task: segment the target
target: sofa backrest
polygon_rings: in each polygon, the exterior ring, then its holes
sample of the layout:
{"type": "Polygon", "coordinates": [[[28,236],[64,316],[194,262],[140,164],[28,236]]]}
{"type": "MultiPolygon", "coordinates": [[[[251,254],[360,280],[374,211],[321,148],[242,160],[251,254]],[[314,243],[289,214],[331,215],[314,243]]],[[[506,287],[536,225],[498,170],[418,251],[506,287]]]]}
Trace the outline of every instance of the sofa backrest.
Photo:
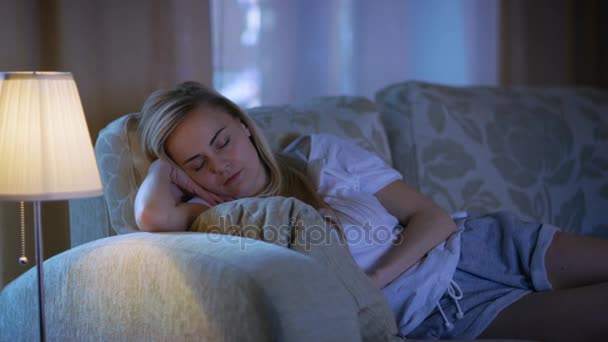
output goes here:
{"type": "Polygon", "coordinates": [[[389,139],[396,168],[403,173],[407,182],[451,212],[463,210],[482,212],[505,210],[516,212],[528,220],[551,223],[568,230],[608,237],[608,222],[605,217],[608,210],[608,91],[584,88],[508,88],[486,87],[450,87],[418,82],[405,82],[386,87],[376,94],[376,102],[381,111],[389,139]]]}
{"type": "MultiPolygon", "coordinates": [[[[608,91],[584,88],[531,88],[449,87],[419,82],[407,82],[389,86],[376,93],[376,104],[362,97],[330,97],[314,99],[299,105],[259,107],[248,111],[269,139],[271,146],[277,148],[299,134],[319,132],[330,133],[354,139],[363,147],[378,154],[402,173],[407,182],[451,212],[462,210],[481,212],[504,210],[513,211],[530,220],[548,222],[568,230],[608,237],[608,224],[604,218],[608,208],[608,91]]],[[[124,166],[120,161],[139,147],[134,135],[136,113],[118,119],[101,132],[95,147],[106,194],[103,198],[70,201],[70,211],[72,246],[120,232],[135,231],[132,207],[133,197],[147,170],[145,159],[135,158],[135,166],[124,166]]]]}
{"type": "MultiPolygon", "coordinates": [[[[138,137],[137,130],[140,114],[132,113],[123,116],[112,122],[101,131],[95,146],[95,150],[104,189],[103,200],[98,199],[71,201],[70,208],[72,237],[72,247],[101,237],[138,231],[135,222],[133,204],[136,193],[147,172],[150,163],[145,157],[138,137]],[[87,219],[93,216],[107,218],[94,221],[87,219]]],[[[361,97],[338,96],[312,99],[304,103],[295,105],[258,107],[246,110],[264,133],[273,149],[278,150],[299,135],[314,133],[328,133],[351,139],[364,148],[382,157],[387,163],[391,164],[391,156],[385,131],[374,103],[368,99],[361,97]]]]}

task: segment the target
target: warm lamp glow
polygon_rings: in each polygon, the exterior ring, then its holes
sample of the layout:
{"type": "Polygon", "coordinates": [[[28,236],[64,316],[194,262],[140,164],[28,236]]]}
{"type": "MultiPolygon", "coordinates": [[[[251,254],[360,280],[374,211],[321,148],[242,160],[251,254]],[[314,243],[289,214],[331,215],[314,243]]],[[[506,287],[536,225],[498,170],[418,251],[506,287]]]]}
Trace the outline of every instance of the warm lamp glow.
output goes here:
{"type": "Polygon", "coordinates": [[[76,85],[70,73],[50,72],[12,72],[0,74],[0,200],[30,201],[67,199],[102,195],[102,187],[89,133],[76,85]]]}

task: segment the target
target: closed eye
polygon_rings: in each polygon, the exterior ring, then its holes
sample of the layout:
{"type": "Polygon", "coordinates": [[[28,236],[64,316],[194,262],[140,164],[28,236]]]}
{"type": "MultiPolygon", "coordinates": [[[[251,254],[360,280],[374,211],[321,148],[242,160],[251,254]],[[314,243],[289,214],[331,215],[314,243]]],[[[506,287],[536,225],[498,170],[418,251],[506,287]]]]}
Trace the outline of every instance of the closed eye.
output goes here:
{"type": "Polygon", "coordinates": [[[219,148],[223,148],[227,146],[229,143],[230,142],[230,138],[228,138],[223,144],[219,146],[219,148]]]}
{"type": "MultiPolygon", "coordinates": [[[[224,143],[218,146],[218,149],[221,149],[225,147],[229,144],[230,140],[231,139],[227,139],[224,143]]],[[[205,162],[203,160],[199,166],[195,168],[195,171],[199,171],[205,166],[205,162]]]]}

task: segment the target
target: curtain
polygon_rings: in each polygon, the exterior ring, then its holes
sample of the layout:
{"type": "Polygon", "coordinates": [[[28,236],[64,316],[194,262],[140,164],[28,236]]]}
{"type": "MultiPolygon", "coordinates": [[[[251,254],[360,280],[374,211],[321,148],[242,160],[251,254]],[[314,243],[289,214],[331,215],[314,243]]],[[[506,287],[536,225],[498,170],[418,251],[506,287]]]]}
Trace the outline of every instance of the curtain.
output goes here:
{"type": "Polygon", "coordinates": [[[297,102],[316,96],[344,94],[373,97],[374,92],[389,84],[413,79],[455,85],[498,84],[498,0],[385,0],[375,1],[353,0],[212,0],[214,84],[221,91],[241,105],[277,104],[297,102]]]}
{"type": "MultiPolygon", "coordinates": [[[[65,0],[2,0],[0,4],[0,71],[28,70],[71,71],[76,79],[93,143],[100,129],[123,114],[140,110],[146,95],[160,87],[169,87],[180,81],[195,80],[211,84],[211,45],[209,0],[115,0],[93,1],[65,0]]],[[[17,203],[0,202],[0,247],[1,251],[0,284],[3,285],[25,270],[17,265],[19,239],[17,203]]],[[[42,219],[44,228],[45,258],[69,248],[69,215],[66,201],[43,202],[42,219]]],[[[27,213],[29,242],[28,257],[33,260],[31,212],[27,213]]]]}
{"type": "Polygon", "coordinates": [[[587,0],[583,1],[569,0],[502,0],[500,7],[501,26],[500,61],[500,83],[504,85],[570,85],[591,86],[604,88],[608,87],[608,16],[608,2],[600,0],[587,0]]]}

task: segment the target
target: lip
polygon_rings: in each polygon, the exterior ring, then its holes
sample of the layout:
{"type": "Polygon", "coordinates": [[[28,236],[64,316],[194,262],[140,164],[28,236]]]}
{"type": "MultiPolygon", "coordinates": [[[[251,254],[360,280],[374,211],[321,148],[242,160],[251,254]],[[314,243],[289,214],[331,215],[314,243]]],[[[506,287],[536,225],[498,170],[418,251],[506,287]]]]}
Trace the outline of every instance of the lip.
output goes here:
{"type": "Polygon", "coordinates": [[[240,175],[242,171],[242,169],[231,176],[225,181],[224,186],[230,185],[232,183],[237,180],[240,175]]]}

